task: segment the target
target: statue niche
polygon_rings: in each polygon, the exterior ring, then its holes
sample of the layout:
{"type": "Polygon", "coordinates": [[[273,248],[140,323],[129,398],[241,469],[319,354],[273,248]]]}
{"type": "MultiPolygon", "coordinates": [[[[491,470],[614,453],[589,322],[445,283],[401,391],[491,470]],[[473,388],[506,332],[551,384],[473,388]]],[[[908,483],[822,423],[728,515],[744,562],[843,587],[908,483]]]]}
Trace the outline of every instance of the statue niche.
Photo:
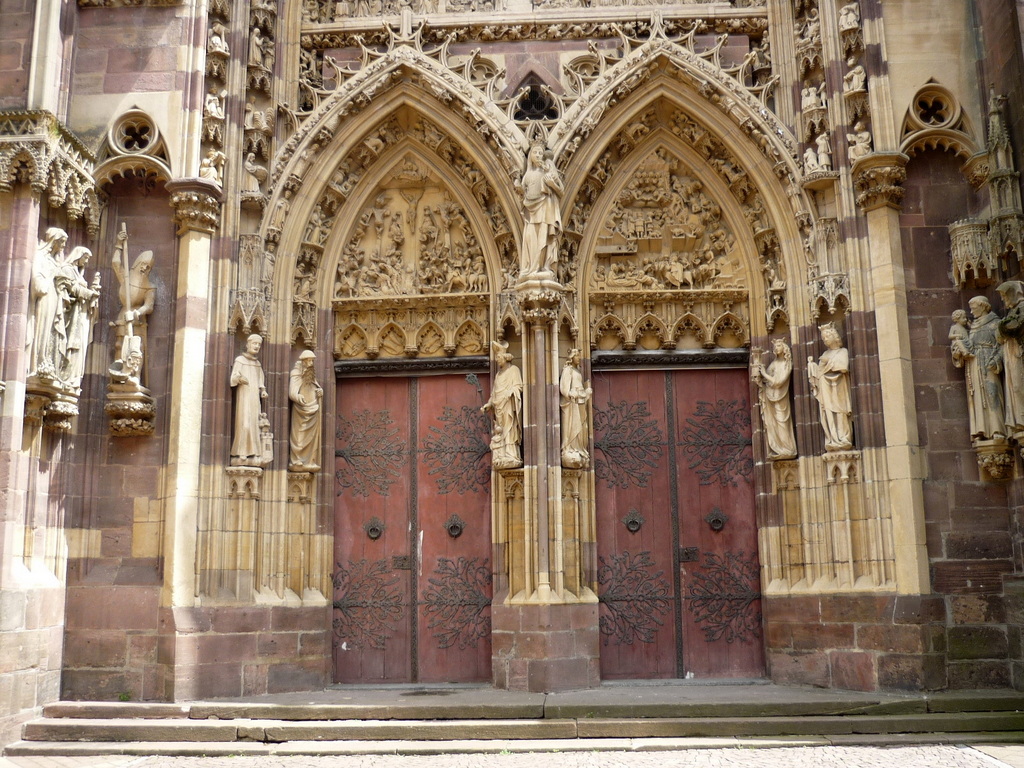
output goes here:
{"type": "Polygon", "coordinates": [[[749,337],[744,268],[738,256],[735,237],[721,210],[695,171],[665,148],[651,152],[621,188],[598,239],[590,287],[593,344],[598,350],[676,348],[678,343],[689,347],[741,346],[749,337]]]}
{"type": "Polygon", "coordinates": [[[399,161],[391,174],[370,194],[369,201],[354,217],[355,223],[341,249],[334,281],[335,333],[334,351],[336,359],[420,358],[486,354],[489,283],[481,240],[471,223],[460,196],[409,154],[399,161]]]}

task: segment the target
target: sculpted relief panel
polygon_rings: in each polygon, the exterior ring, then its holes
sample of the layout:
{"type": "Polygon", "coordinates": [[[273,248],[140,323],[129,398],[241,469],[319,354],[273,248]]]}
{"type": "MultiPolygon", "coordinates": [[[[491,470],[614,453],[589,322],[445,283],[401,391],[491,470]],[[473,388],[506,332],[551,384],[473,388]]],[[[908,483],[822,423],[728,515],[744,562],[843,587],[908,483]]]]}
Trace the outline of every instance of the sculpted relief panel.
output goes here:
{"type": "Polygon", "coordinates": [[[736,251],[736,237],[723,218],[721,207],[711,198],[695,171],[663,148],[648,155],[621,190],[598,240],[596,263],[590,281],[592,344],[599,349],[676,348],[682,337],[690,337],[683,347],[743,346],[750,337],[743,266],[736,251]]]}
{"type": "Polygon", "coordinates": [[[334,282],[334,303],[337,314],[335,356],[340,359],[388,357],[434,357],[486,354],[487,333],[488,277],[481,243],[458,196],[430,171],[424,170],[412,155],[405,156],[389,179],[379,185],[358,215],[353,229],[342,247],[334,282]]]}

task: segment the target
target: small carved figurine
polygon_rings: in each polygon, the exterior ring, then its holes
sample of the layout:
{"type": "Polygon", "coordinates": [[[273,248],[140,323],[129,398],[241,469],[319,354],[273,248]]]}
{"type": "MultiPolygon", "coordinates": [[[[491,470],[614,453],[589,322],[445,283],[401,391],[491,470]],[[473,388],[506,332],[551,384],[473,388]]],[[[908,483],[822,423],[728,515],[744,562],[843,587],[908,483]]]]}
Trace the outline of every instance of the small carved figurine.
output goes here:
{"type": "Polygon", "coordinates": [[[580,367],[580,349],[572,349],[563,368],[559,382],[559,388],[561,396],[561,457],[563,466],[571,468],[583,468],[589,465],[588,439],[585,426],[587,422],[587,404],[592,394],[592,389],[583,379],[580,367]]]}
{"type": "Polygon", "coordinates": [[[821,171],[832,171],[832,158],[830,141],[827,130],[823,130],[817,137],[815,141],[817,149],[817,164],[821,171]]]}
{"type": "Polygon", "coordinates": [[[859,121],[855,124],[853,133],[847,134],[847,138],[849,143],[849,156],[851,160],[857,160],[871,154],[872,148],[872,138],[863,121],[859,121]]]}
{"type": "Polygon", "coordinates": [[[863,66],[858,64],[843,76],[844,92],[850,93],[864,91],[866,87],[866,72],[863,66]]]}
{"type": "Polygon", "coordinates": [[[214,182],[216,184],[220,185],[222,181],[222,177],[223,167],[226,160],[226,155],[221,151],[211,147],[201,162],[199,173],[200,178],[214,182]]]}
{"type": "Polygon", "coordinates": [[[289,470],[295,472],[316,472],[320,470],[321,452],[321,420],[320,415],[323,396],[323,390],[316,380],[314,368],[315,352],[306,350],[301,353],[290,374],[289,383],[289,397],[292,403],[290,438],[289,470]]]}
{"type": "Polygon", "coordinates": [[[820,335],[827,348],[816,363],[808,357],[808,372],[812,393],[819,402],[819,415],[825,438],[826,452],[852,449],[852,403],[849,376],[849,353],[832,323],[820,327],[820,335]]]}
{"type": "Polygon", "coordinates": [[[759,390],[759,401],[762,422],[768,447],[768,459],[773,460],[791,459],[797,456],[797,449],[792,418],[790,399],[790,383],[792,371],[792,352],[785,340],[778,338],[773,341],[774,360],[765,367],[762,357],[758,357],[751,370],[752,377],[759,390]]]}
{"type": "Polygon", "coordinates": [[[493,412],[494,429],[490,445],[492,453],[492,463],[495,469],[509,469],[521,466],[523,378],[521,370],[512,363],[513,357],[507,350],[507,344],[503,345],[497,342],[492,342],[492,351],[498,364],[498,372],[495,377],[490,397],[480,410],[493,412]]]}
{"type": "Polygon", "coordinates": [[[563,188],[559,174],[543,144],[535,142],[529,150],[527,168],[522,180],[525,226],[520,274],[524,277],[536,275],[554,275],[562,226],[560,205],[563,188]]]}
{"type": "Polygon", "coordinates": [[[857,29],[860,25],[860,12],[858,3],[855,1],[842,6],[839,12],[839,18],[838,25],[841,32],[853,30],[857,29]]]}
{"type": "Polygon", "coordinates": [[[245,351],[235,359],[230,376],[230,385],[236,392],[234,436],[230,454],[231,466],[264,466],[264,449],[261,433],[262,400],[267,397],[263,368],[257,356],[262,346],[262,337],[258,334],[253,334],[247,337],[245,351]]]}

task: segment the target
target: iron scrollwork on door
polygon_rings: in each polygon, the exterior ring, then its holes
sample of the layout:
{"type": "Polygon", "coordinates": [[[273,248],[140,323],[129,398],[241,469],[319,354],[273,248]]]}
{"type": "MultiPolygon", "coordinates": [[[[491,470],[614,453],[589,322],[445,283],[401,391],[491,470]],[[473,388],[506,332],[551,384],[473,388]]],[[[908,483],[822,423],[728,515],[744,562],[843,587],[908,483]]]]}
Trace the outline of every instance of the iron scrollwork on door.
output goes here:
{"type": "Polygon", "coordinates": [[[347,568],[338,563],[333,579],[335,597],[333,607],[336,613],[332,624],[335,635],[353,647],[366,647],[379,650],[384,649],[386,641],[397,632],[397,622],[403,617],[404,607],[401,595],[396,586],[400,579],[400,575],[392,573],[387,559],[372,561],[364,559],[354,562],[350,560],[347,568]]]}
{"type": "Polygon", "coordinates": [[[753,460],[751,452],[750,421],[749,408],[745,402],[737,400],[732,401],[718,400],[717,403],[699,401],[694,415],[686,419],[686,425],[682,430],[679,444],[690,459],[689,468],[696,470],[701,485],[711,485],[716,481],[722,486],[737,485],[736,478],[750,479],[753,467],[753,460]]]}
{"type": "Polygon", "coordinates": [[[429,434],[424,440],[424,462],[430,467],[428,475],[436,477],[438,493],[447,494],[453,491],[459,494],[477,492],[487,485],[490,475],[490,467],[486,459],[489,449],[489,425],[486,415],[477,408],[463,405],[459,412],[446,405],[440,418],[441,427],[429,426],[429,434]]]}
{"type": "Polygon", "coordinates": [[[759,590],[759,572],[756,554],[745,555],[743,551],[725,553],[721,555],[705,551],[702,567],[693,574],[693,581],[688,588],[687,603],[695,621],[704,633],[706,642],[713,642],[724,638],[726,642],[747,642],[761,636],[761,614],[755,604],[761,597],[759,590]]]}
{"type": "Polygon", "coordinates": [[[348,488],[355,497],[369,497],[372,492],[387,497],[391,486],[399,477],[399,469],[406,460],[407,449],[404,443],[396,439],[399,431],[397,427],[392,427],[393,421],[388,410],[373,412],[365,410],[353,413],[350,420],[338,415],[336,436],[338,443],[335,455],[345,460],[347,466],[344,470],[338,469],[335,474],[339,488],[338,495],[348,488]]]}
{"type": "Polygon", "coordinates": [[[595,461],[595,473],[598,478],[607,482],[609,488],[621,487],[625,489],[632,485],[645,488],[664,451],[664,437],[656,421],[652,419],[646,403],[640,402],[630,404],[623,400],[617,404],[609,402],[607,408],[594,412],[595,448],[602,456],[595,461]]]}
{"type": "Polygon", "coordinates": [[[644,643],[653,643],[658,630],[664,625],[661,617],[669,613],[671,598],[671,587],[663,577],[663,571],[652,572],[655,564],[649,551],[642,551],[632,557],[627,550],[618,555],[611,555],[609,559],[599,558],[601,565],[598,571],[598,580],[601,588],[599,599],[607,611],[600,618],[599,627],[607,645],[612,638],[619,645],[631,645],[637,640],[644,643]]]}
{"type": "Polygon", "coordinates": [[[456,646],[461,650],[471,647],[477,647],[478,641],[490,635],[490,617],[488,611],[491,604],[489,593],[491,574],[487,559],[460,557],[456,560],[440,557],[433,576],[428,579],[430,586],[424,593],[423,606],[429,629],[434,630],[433,636],[438,642],[438,648],[445,649],[456,646]]]}

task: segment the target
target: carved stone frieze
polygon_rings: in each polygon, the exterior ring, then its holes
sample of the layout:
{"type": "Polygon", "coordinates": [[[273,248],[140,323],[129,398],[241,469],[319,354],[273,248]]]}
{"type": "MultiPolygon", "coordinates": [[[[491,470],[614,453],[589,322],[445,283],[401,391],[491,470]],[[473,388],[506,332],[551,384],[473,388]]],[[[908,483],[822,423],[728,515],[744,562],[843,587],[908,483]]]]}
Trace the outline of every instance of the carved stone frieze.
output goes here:
{"type": "Polygon", "coordinates": [[[131,7],[162,7],[178,5],[182,4],[183,0],[77,0],[79,8],[108,8],[131,7]]]}
{"type": "Polygon", "coordinates": [[[906,165],[909,158],[901,153],[876,153],[862,158],[855,163],[852,170],[857,203],[865,212],[884,207],[900,209],[905,191],[901,185],[906,179],[906,165]]]}
{"type": "Polygon", "coordinates": [[[95,157],[85,144],[51,113],[42,111],[0,110],[0,191],[8,191],[17,183],[27,183],[39,194],[47,194],[49,204],[53,207],[65,209],[70,219],[76,220],[84,218],[91,235],[98,235],[99,219],[99,206],[96,194],[94,177],[95,157]]]}
{"type": "Polygon", "coordinates": [[[590,292],[591,348],[600,351],[623,350],[686,349],[745,346],[749,341],[749,321],[746,290],[722,289],[715,290],[685,289],[676,291],[645,291],[628,292],[594,291],[590,292]]]}
{"type": "Polygon", "coordinates": [[[422,358],[476,356],[487,353],[487,346],[490,335],[488,316],[488,299],[487,295],[450,295],[420,296],[382,301],[378,299],[339,299],[334,302],[335,322],[334,355],[337,360],[347,360],[387,358],[422,358]]]}

